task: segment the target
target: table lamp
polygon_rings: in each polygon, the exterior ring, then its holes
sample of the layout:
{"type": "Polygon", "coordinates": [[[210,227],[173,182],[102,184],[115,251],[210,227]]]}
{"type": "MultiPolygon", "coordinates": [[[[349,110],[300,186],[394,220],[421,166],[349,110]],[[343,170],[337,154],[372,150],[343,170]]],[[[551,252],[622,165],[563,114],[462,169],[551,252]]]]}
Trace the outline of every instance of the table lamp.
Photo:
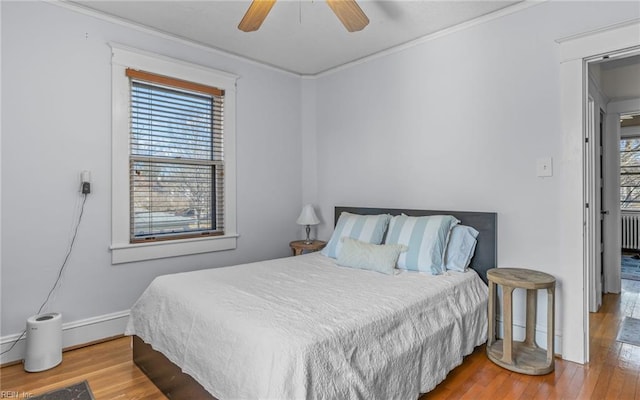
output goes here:
{"type": "Polygon", "coordinates": [[[306,225],[306,237],[305,244],[311,244],[312,242],[309,236],[310,234],[310,225],[316,225],[320,222],[315,213],[312,204],[308,204],[303,207],[300,215],[297,220],[296,223],[300,225],[306,225]]]}

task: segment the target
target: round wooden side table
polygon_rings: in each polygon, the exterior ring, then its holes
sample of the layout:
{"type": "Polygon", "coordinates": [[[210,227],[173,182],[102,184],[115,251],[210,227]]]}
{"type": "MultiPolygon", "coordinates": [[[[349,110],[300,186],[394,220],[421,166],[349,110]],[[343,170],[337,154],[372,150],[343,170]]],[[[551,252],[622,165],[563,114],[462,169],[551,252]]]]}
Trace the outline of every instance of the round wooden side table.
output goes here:
{"type": "Polygon", "coordinates": [[[292,241],[289,245],[291,249],[294,256],[300,255],[304,252],[313,252],[318,251],[322,249],[326,246],[326,242],[319,240],[312,240],[311,243],[308,243],[304,240],[297,240],[296,241],[292,241]]]}
{"type": "Polygon", "coordinates": [[[555,278],[551,275],[542,272],[520,268],[495,268],[487,271],[487,276],[489,284],[488,329],[487,354],[489,359],[501,367],[520,373],[532,375],[542,375],[554,371],[554,342],[555,278]],[[515,288],[526,289],[526,309],[525,338],[523,342],[513,340],[513,312],[512,295],[515,288]],[[547,341],[546,350],[538,346],[535,339],[535,331],[537,304],[537,293],[538,289],[547,289],[547,341]],[[496,340],[496,285],[502,286],[503,300],[503,312],[504,332],[502,340],[496,340]]]}

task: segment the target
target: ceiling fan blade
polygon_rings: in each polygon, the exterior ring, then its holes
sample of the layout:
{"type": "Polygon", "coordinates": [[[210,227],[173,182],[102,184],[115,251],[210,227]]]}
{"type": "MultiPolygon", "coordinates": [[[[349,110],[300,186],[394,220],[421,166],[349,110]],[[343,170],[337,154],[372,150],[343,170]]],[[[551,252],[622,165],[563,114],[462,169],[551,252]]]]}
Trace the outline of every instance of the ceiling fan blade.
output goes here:
{"type": "Polygon", "coordinates": [[[250,32],[258,30],[261,25],[273,6],[276,0],[253,0],[250,6],[238,26],[239,29],[245,32],[250,32]]]}
{"type": "Polygon", "coordinates": [[[353,32],[362,30],[369,22],[368,18],[357,4],[355,0],[326,0],[330,7],[348,31],[353,32]]]}

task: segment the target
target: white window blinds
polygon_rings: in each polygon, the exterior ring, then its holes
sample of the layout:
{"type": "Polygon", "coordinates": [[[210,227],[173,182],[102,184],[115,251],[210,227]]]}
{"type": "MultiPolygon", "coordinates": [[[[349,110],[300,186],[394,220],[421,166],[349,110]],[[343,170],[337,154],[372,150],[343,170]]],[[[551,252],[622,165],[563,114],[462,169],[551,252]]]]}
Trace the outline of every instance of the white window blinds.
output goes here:
{"type": "Polygon", "coordinates": [[[224,234],[224,155],[223,136],[224,92],[219,89],[127,68],[126,73],[130,80],[130,214],[131,242],[180,239],[198,236],[224,234]]]}

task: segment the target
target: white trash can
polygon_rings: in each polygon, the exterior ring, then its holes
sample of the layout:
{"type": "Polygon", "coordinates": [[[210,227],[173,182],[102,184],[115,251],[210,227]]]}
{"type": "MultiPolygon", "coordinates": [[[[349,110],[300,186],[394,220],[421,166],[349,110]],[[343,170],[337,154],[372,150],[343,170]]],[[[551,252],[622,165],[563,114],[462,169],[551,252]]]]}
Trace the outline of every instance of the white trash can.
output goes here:
{"type": "Polygon", "coordinates": [[[47,314],[36,315],[27,319],[26,326],[26,349],[24,363],[24,370],[28,372],[38,372],[53,368],[62,362],[62,322],[60,313],[49,313],[47,314]]]}

